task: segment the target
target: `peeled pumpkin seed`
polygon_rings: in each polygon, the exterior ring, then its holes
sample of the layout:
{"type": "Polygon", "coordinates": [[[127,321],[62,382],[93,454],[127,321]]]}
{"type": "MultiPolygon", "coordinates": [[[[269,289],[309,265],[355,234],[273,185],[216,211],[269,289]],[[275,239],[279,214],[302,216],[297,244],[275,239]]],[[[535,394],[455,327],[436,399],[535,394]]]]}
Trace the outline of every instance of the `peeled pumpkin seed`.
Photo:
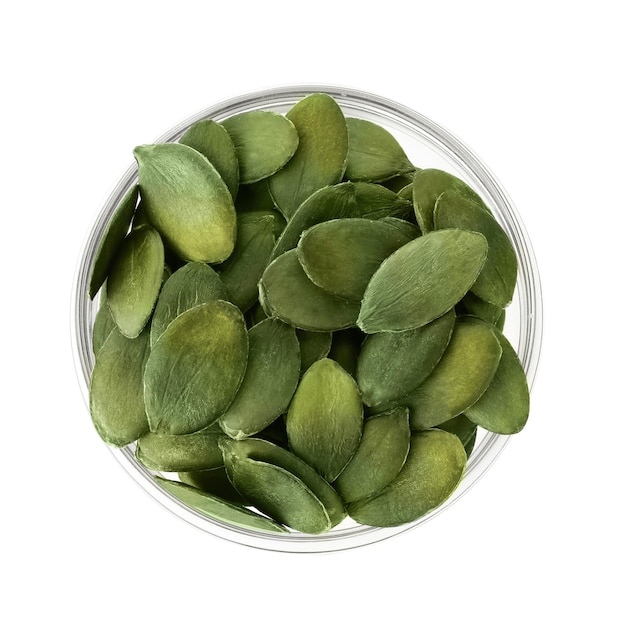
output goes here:
{"type": "Polygon", "coordinates": [[[473,450],[477,435],[477,425],[470,420],[463,414],[461,414],[452,419],[442,423],[437,426],[437,429],[444,430],[457,436],[463,445],[468,459],[473,450]]]}
{"type": "Polygon", "coordinates": [[[404,406],[409,406],[412,430],[432,428],[464,412],[478,400],[488,387],[492,380],[498,367],[502,353],[502,349],[498,340],[490,328],[482,325],[464,324],[457,323],[445,352],[430,376],[407,398],[399,402],[404,406]]]}
{"type": "Polygon", "coordinates": [[[456,229],[447,229],[428,233],[411,241],[389,256],[373,275],[365,291],[357,323],[364,332],[371,333],[386,331],[402,331],[420,327],[442,315],[455,306],[473,284],[483,265],[487,254],[487,241],[482,234],[456,229]]]}
{"type": "Polygon", "coordinates": [[[106,279],[108,272],[119,247],[127,234],[137,205],[138,197],[138,188],[135,184],[126,194],[116,209],[108,222],[95,254],[88,287],[88,295],[92,300],[106,279]]]}
{"type": "Polygon", "coordinates": [[[458,315],[466,314],[478,317],[490,323],[495,324],[503,317],[504,312],[503,308],[485,301],[478,297],[470,290],[457,305],[458,315]]]}
{"type": "Polygon", "coordinates": [[[397,332],[383,332],[370,335],[365,339],[358,358],[356,379],[362,394],[364,403],[373,407],[389,405],[414,391],[432,372],[446,350],[455,325],[455,314],[452,310],[420,328],[397,332]]]}
{"type": "Polygon", "coordinates": [[[234,247],[236,236],[236,216],[232,197],[228,188],[218,172],[205,156],[192,148],[181,144],[156,144],[139,146],[134,151],[139,170],[139,188],[147,219],[160,233],[165,243],[183,260],[218,263],[228,258],[234,247]]]}
{"type": "Polygon", "coordinates": [[[332,528],[340,523],[346,516],[344,504],[335,489],[327,482],[310,466],[293,453],[273,443],[256,438],[251,438],[237,441],[222,440],[221,444],[225,458],[229,457],[231,464],[233,455],[240,459],[248,458],[274,465],[289,472],[301,480],[315,495],[322,503],[328,515],[332,528]]]}
{"type": "Polygon", "coordinates": [[[380,221],[393,226],[399,230],[404,236],[410,240],[415,238],[421,235],[419,227],[415,224],[406,220],[395,217],[383,217],[380,221]]]}
{"type": "Polygon", "coordinates": [[[360,348],[364,338],[363,334],[357,329],[349,329],[332,333],[332,339],[331,348],[327,356],[336,362],[351,376],[355,379],[356,373],[357,361],[360,348]]]}
{"type": "Polygon", "coordinates": [[[334,99],[326,94],[320,93],[307,96],[294,105],[285,117],[295,126],[299,139],[297,150],[288,163],[268,180],[270,192],[279,209],[288,220],[293,215],[303,201],[318,189],[341,182],[345,170],[348,147],[348,134],[344,114],[334,99]]]}
{"type": "Polygon", "coordinates": [[[276,319],[266,319],[248,331],[249,347],[247,368],[241,384],[233,401],[219,420],[220,425],[224,432],[234,439],[239,439],[256,434],[266,427],[286,410],[297,386],[300,374],[300,358],[299,345],[294,328],[276,319]]]}
{"type": "Polygon", "coordinates": [[[248,336],[243,315],[233,304],[219,300],[215,300],[192,308],[179,315],[166,329],[155,344],[146,364],[144,390],[146,406],[151,431],[178,434],[192,433],[203,429],[219,418],[233,401],[243,378],[246,367],[248,352],[248,336]]]}
{"type": "MultiPolygon", "coordinates": [[[[241,505],[247,505],[248,503],[236,490],[228,478],[226,472],[224,465],[212,469],[200,470],[196,470],[185,472],[178,472],[178,477],[179,481],[234,504],[241,505]]],[[[220,450],[220,458],[222,456],[220,450]]]]}
{"type": "Polygon", "coordinates": [[[358,388],[352,377],[335,362],[326,358],[315,362],[304,374],[297,388],[289,408],[286,419],[287,435],[291,449],[301,458],[314,468],[329,482],[333,482],[345,467],[355,452],[361,438],[363,421],[363,409],[358,388]]]}
{"type": "Polygon", "coordinates": [[[111,332],[116,326],[106,299],[105,286],[103,286],[98,309],[95,318],[93,327],[92,338],[93,351],[96,356],[97,354],[111,332]]]}
{"type": "Polygon", "coordinates": [[[363,499],[383,489],[397,476],[405,462],[409,451],[410,434],[408,409],[401,407],[389,412],[373,416],[364,421],[362,438],[354,455],[333,484],[345,503],[363,499]]]}
{"type": "Polygon", "coordinates": [[[321,332],[305,331],[300,329],[296,329],[297,338],[299,342],[301,359],[301,373],[307,370],[315,361],[328,356],[331,346],[333,335],[331,332],[321,332]]]}
{"type": "Polygon", "coordinates": [[[360,218],[328,220],[311,227],[303,232],[297,246],[298,258],[305,272],[312,282],[329,293],[347,299],[360,301],[371,278],[382,262],[392,253],[411,240],[395,227],[384,222],[360,218]]]}
{"type": "Polygon", "coordinates": [[[456,228],[479,232],[487,238],[488,250],[484,265],[472,288],[473,293],[485,301],[502,308],[506,307],[512,300],[517,276],[517,257],[508,236],[492,215],[479,204],[456,192],[444,192],[438,197],[434,211],[434,225],[435,229],[456,228]]]}
{"type": "Polygon", "coordinates": [[[391,527],[411,522],[419,519],[445,502],[455,490],[464,474],[467,459],[461,442],[455,435],[441,430],[429,430],[412,434],[407,460],[399,473],[385,488],[368,498],[351,503],[348,507],[348,513],[357,522],[370,526],[391,527]]]}
{"type": "Polygon", "coordinates": [[[296,250],[290,250],[273,261],[267,266],[259,283],[259,295],[260,301],[268,316],[274,316],[299,329],[313,331],[333,331],[354,326],[359,313],[359,303],[341,298],[328,293],[310,281],[298,260],[296,250]]]}
{"type": "Polygon", "coordinates": [[[189,485],[166,479],[155,475],[155,481],[165,490],[191,508],[222,522],[246,529],[274,533],[285,533],[289,532],[283,526],[242,506],[237,505],[222,499],[217,496],[207,493],[189,485]]]}
{"type": "Polygon", "coordinates": [[[131,339],[126,337],[116,329],[113,329],[97,354],[90,383],[89,405],[93,423],[100,437],[109,445],[120,447],[133,442],[148,430],[148,422],[143,397],[143,371],[150,350],[148,334],[146,330],[136,338],[131,339]],[[112,395],[111,390],[116,390],[112,395]]]}
{"type": "Polygon", "coordinates": [[[209,266],[203,263],[195,262],[190,262],[181,267],[168,278],[163,286],[153,314],[150,333],[151,345],[156,342],[171,322],[181,314],[197,305],[213,300],[227,300],[227,292],[218,274],[209,266]]]}
{"type": "Polygon", "coordinates": [[[251,111],[232,116],[221,122],[233,141],[239,164],[240,180],[241,184],[253,183],[268,177],[275,173],[289,161],[298,147],[299,137],[295,127],[289,119],[279,114],[265,111],[251,111]]]}
{"type": "Polygon", "coordinates": [[[393,135],[379,125],[364,119],[347,117],[346,120],[349,140],[347,164],[345,174],[346,179],[356,181],[380,182],[412,171],[413,167],[403,149],[393,135]]]}
{"type": "Polygon", "coordinates": [[[122,243],[107,278],[107,301],[112,315],[119,330],[129,338],[137,337],[145,327],[153,311],[162,283],[164,267],[164,247],[158,232],[149,226],[144,226],[131,232],[122,243]]]}
{"type": "Polygon", "coordinates": [[[224,127],[212,120],[201,120],[191,126],[180,138],[179,143],[189,146],[205,156],[217,171],[229,190],[233,199],[237,197],[240,178],[240,171],[238,157],[231,137],[224,127]]]}

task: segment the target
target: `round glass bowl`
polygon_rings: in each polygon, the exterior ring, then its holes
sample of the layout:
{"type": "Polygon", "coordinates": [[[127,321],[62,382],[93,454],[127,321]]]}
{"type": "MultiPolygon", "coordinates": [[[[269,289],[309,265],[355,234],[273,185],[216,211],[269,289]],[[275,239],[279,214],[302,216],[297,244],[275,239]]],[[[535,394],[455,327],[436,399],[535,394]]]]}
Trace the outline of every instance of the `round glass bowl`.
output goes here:
{"type": "MultiPolygon", "coordinates": [[[[542,331],[542,305],[539,275],[531,244],[522,222],[511,200],[491,172],[467,146],[445,129],[409,108],[376,95],[353,89],[322,85],[299,85],[254,92],[224,101],[203,110],[175,126],[154,143],[177,141],[192,123],[208,118],[219,122],[230,116],[248,111],[265,110],[285,113],[299,100],[311,93],[324,92],[335,98],[347,116],[362,118],[381,125],[395,136],[415,166],[443,169],[466,181],[480,194],[512,241],[519,260],[518,283],[513,301],[508,308],[504,332],[517,351],[532,388],[540,355],[542,331]]],[[[180,518],[213,535],[252,547],[288,552],[327,552],[367,545],[421,526],[452,505],[470,489],[491,466],[508,442],[509,437],[480,430],[463,480],[450,498],[437,509],[412,523],[392,528],[371,528],[347,520],[326,534],[311,536],[296,532],[282,535],[246,530],[211,519],[189,508],[161,488],[148,470],[134,458],[134,444],[121,449],[111,448],[112,454],[147,493],[180,518]]],[[[99,212],[86,239],[77,269],[72,307],[72,327],[75,362],[83,394],[87,405],[89,382],[94,362],[92,347],[92,329],[99,303],[97,296],[92,302],[87,295],[88,281],[98,244],[115,209],[125,194],[137,181],[137,168],[134,164],[122,177],[99,212]]]]}

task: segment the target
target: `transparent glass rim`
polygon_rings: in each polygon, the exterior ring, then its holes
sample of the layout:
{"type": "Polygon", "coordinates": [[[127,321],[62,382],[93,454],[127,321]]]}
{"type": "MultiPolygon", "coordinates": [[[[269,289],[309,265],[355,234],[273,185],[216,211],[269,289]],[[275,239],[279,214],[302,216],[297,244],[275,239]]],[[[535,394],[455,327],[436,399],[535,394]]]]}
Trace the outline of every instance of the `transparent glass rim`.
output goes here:
{"type": "MultiPolygon", "coordinates": [[[[518,257],[519,265],[517,292],[521,308],[519,339],[517,350],[531,390],[538,370],[542,342],[543,316],[540,277],[532,246],[524,225],[511,199],[491,171],[472,150],[448,130],[412,109],[389,99],[361,90],[331,85],[307,84],[271,88],[243,94],[217,103],[202,110],[184,120],[157,139],[155,143],[177,141],[191,124],[204,119],[222,120],[229,116],[252,110],[287,110],[300,99],[312,93],[328,93],[342,106],[383,118],[386,123],[413,135],[453,162],[466,178],[487,200],[496,217],[510,237],[518,257]]],[[[136,460],[133,446],[109,449],[115,458],[145,491],[168,510],[187,522],[215,536],[251,547],[276,551],[304,553],[337,551],[368,545],[412,530],[425,524],[457,502],[491,467],[508,443],[510,436],[486,433],[470,456],[463,480],[449,499],[439,507],[412,523],[392,528],[375,528],[364,526],[333,530],[323,535],[307,535],[295,532],[283,535],[246,530],[208,518],[183,504],[158,485],[151,472],[136,460]]],[[[71,307],[71,333],[75,367],[84,400],[88,408],[89,383],[95,360],[93,355],[91,333],[95,316],[94,304],[87,296],[87,286],[96,250],[107,223],[129,188],[137,182],[137,167],[134,163],[126,171],[113,188],[93,222],[84,242],[75,273],[71,307]]]]}

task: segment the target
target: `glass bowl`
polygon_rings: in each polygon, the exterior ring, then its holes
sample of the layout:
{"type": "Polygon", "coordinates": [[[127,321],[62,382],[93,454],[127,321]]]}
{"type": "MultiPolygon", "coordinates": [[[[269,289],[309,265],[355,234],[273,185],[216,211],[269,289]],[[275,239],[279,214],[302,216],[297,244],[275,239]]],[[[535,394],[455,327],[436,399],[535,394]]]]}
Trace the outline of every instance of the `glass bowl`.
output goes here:
{"type": "MultiPolygon", "coordinates": [[[[347,116],[358,117],[381,125],[396,137],[414,165],[444,169],[469,183],[482,197],[510,238],[518,256],[519,268],[515,297],[508,308],[504,333],[517,350],[531,389],[537,371],[542,339],[542,304],[539,274],[531,243],[513,203],[492,173],[470,149],[448,131],[410,108],[376,95],[350,88],[322,85],[297,85],[248,93],[213,105],[184,120],[154,142],[176,142],[191,124],[206,118],[219,122],[232,115],[253,110],[266,110],[285,113],[299,100],[311,93],[324,92],[335,98],[347,116]]],[[[509,437],[480,430],[462,482],[449,499],[438,508],[414,522],[393,528],[376,528],[360,525],[348,519],[326,534],[313,536],[295,532],[283,535],[246,530],[208,518],[183,504],[157,484],[152,473],[134,458],[134,445],[110,449],[113,455],[147,493],[180,518],[212,535],[248,546],[286,552],[327,552],[363,546],[392,537],[424,525],[459,500],[489,469],[507,444],[509,437]]],[[[97,215],[84,244],[76,272],[72,306],[72,341],[79,382],[87,406],[91,372],[95,361],[92,350],[92,329],[98,306],[98,296],[92,302],[87,295],[88,281],[98,244],[115,209],[128,190],[137,182],[137,167],[134,163],[117,183],[97,215]]],[[[84,418],[90,419],[88,410],[84,418]]]]}

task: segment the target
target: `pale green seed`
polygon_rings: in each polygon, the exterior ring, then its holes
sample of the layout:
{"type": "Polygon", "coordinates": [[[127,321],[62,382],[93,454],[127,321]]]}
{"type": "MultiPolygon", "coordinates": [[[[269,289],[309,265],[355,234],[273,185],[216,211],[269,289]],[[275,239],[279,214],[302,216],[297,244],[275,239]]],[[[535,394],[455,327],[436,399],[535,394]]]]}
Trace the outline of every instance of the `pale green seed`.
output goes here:
{"type": "Polygon", "coordinates": [[[358,388],[353,378],[335,362],[327,358],[315,362],[304,374],[294,395],[286,417],[287,434],[291,449],[301,458],[314,468],[329,482],[333,482],[351,459],[358,446],[362,434],[363,416],[363,409],[358,388]]]}
{"type": "Polygon", "coordinates": [[[92,336],[93,351],[96,356],[109,335],[116,326],[106,299],[106,282],[102,288],[98,310],[95,317],[92,336]]]}
{"type": "Polygon", "coordinates": [[[145,401],[151,431],[184,434],[202,430],[219,418],[233,401],[243,378],[246,367],[248,352],[248,342],[246,326],[241,312],[231,303],[216,300],[192,308],[178,316],[166,329],[154,346],[145,368],[145,401]]]}

